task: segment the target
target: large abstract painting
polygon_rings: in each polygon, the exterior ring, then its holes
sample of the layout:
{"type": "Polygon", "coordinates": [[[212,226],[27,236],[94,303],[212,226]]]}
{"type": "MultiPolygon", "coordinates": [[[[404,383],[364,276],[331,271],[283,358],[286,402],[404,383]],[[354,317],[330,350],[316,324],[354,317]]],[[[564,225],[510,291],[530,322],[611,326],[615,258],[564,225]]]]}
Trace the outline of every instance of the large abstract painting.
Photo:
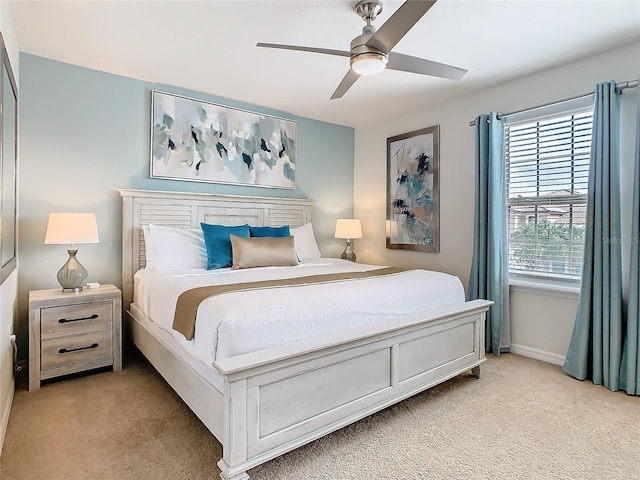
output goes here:
{"type": "Polygon", "coordinates": [[[387,248],[396,249],[404,249],[439,252],[439,125],[387,138],[387,248]]]}
{"type": "Polygon", "coordinates": [[[295,188],[296,156],[296,125],[293,121],[157,91],[152,91],[152,128],[150,177],[193,181],[238,184],[277,188],[295,188]]]}

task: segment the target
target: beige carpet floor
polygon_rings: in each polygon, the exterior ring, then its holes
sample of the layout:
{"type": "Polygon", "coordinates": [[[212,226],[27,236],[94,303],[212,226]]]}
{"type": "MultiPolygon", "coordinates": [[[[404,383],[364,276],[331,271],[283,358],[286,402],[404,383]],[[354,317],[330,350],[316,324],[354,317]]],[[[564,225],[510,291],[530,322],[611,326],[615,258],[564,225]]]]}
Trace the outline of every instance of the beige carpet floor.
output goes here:
{"type": "MultiPolygon", "coordinates": [[[[561,368],[508,353],[499,358],[491,357],[483,367],[481,380],[463,375],[249,471],[252,480],[359,479],[640,479],[640,398],[612,392],[587,382],[579,382],[562,374],[561,368]]],[[[216,463],[221,455],[221,446],[147,362],[138,354],[129,354],[123,372],[106,372],[49,383],[37,392],[28,392],[22,387],[16,392],[0,463],[1,480],[78,479],[199,480],[220,478],[216,463]]]]}

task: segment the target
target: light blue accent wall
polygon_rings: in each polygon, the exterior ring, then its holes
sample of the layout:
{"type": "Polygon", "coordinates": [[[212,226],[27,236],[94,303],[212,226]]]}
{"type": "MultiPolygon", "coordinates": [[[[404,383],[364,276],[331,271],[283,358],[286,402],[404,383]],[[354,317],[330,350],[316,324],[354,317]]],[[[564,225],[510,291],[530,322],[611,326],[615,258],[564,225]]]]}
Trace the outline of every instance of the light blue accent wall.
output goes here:
{"type": "Polygon", "coordinates": [[[124,188],[303,198],[316,199],[312,219],[319,246],[324,256],[338,256],[345,245],[332,237],[336,218],[353,216],[354,129],[318,121],[190,90],[110,74],[20,53],[19,267],[19,337],[25,348],[29,290],[58,287],[56,273],[67,259],[66,246],[43,244],[49,212],[76,211],[94,212],[97,218],[100,244],[79,245],[78,258],[89,272],[89,281],[121,285],[121,199],[116,189],[124,188]],[[151,93],[154,89],[295,120],[297,124],[297,173],[296,188],[291,190],[155,179],[149,177],[151,93]]]}

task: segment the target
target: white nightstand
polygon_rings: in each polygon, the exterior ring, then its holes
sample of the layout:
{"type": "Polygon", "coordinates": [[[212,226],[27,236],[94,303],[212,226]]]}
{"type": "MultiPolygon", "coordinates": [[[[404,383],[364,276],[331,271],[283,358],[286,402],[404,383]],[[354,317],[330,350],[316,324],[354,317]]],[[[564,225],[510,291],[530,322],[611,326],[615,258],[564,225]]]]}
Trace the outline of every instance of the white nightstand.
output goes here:
{"type": "Polygon", "coordinates": [[[42,290],[29,292],[29,391],[39,389],[42,380],[101,367],[112,365],[114,371],[122,370],[122,350],[121,331],[122,319],[121,304],[121,291],[113,285],[104,285],[95,289],[84,288],[80,293],[64,293],[59,289],[42,290]]]}

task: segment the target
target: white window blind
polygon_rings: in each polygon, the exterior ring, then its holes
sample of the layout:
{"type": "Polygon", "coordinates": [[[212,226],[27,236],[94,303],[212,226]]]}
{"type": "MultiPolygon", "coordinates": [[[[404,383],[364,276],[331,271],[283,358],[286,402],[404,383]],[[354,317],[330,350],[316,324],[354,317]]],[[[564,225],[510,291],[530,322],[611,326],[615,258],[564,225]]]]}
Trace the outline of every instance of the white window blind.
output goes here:
{"type": "Polygon", "coordinates": [[[505,147],[507,186],[507,204],[509,220],[509,275],[519,277],[524,276],[573,281],[579,280],[582,272],[583,254],[593,107],[589,106],[552,114],[541,118],[510,122],[508,117],[505,123],[505,147]]]}

